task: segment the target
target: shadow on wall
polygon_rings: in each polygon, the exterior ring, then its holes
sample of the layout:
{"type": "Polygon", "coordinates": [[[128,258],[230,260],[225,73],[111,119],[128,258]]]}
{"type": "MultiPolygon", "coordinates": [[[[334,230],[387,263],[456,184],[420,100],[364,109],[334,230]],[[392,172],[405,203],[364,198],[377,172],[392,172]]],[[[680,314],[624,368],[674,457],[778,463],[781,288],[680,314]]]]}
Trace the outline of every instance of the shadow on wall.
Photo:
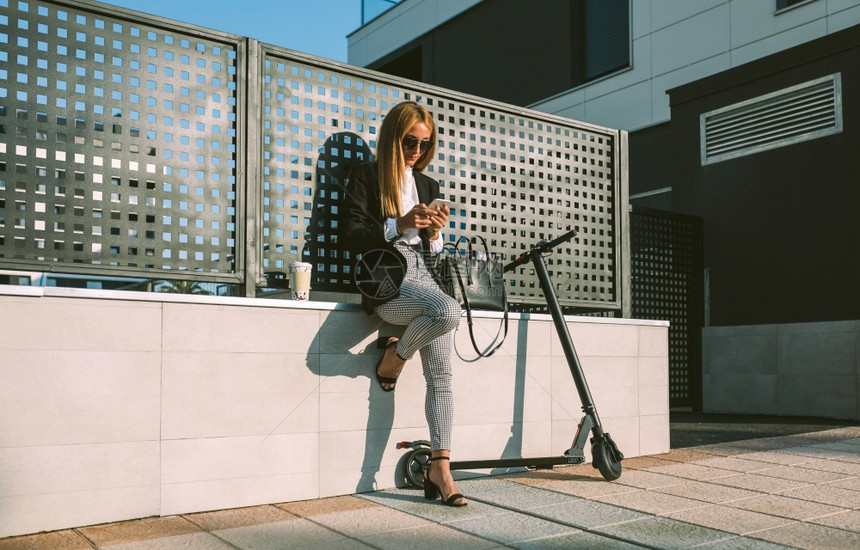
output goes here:
{"type": "MultiPolygon", "coordinates": [[[[308,367],[321,378],[321,389],[327,380],[337,377],[358,378],[366,375],[369,379],[367,402],[368,409],[361,475],[354,492],[376,491],[378,474],[394,422],[394,400],[391,394],[383,393],[376,383],[373,369],[381,353],[376,344],[378,339],[372,335],[400,335],[403,327],[392,327],[374,316],[369,317],[363,312],[345,315],[354,322],[344,323],[342,315],[327,315],[308,353],[308,367]],[[318,360],[310,356],[318,354],[318,360]]],[[[354,291],[352,273],[354,260],[338,240],[338,219],[340,205],[344,197],[348,177],[352,168],[373,159],[369,144],[359,135],[351,132],[339,132],[330,136],[320,149],[315,174],[316,179],[312,215],[304,235],[305,241],[301,260],[314,265],[312,287],[319,290],[354,291]]],[[[344,428],[351,426],[353,419],[343,418],[344,428]]],[[[327,411],[334,415],[347,413],[348,408],[341,411],[327,411]]],[[[395,485],[402,485],[403,480],[395,480],[395,485]]],[[[387,481],[381,485],[389,486],[387,481]]]]}
{"type": "Polygon", "coordinates": [[[312,289],[343,292],[352,290],[352,265],[354,261],[343,247],[339,246],[337,222],[340,204],[343,198],[348,176],[353,167],[372,160],[372,152],[366,141],[359,135],[349,132],[340,132],[330,136],[320,149],[315,174],[316,178],[312,214],[304,235],[305,243],[301,255],[302,261],[313,264],[312,289]]]}
{"type": "MultiPolygon", "coordinates": [[[[329,313],[324,319],[307,352],[306,365],[319,378],[320,412],[320,437],[342,438],[342,454],[320,458],[322,473],[342,467],[342,475],[352,475],[355,471],[355,455],[360,451],[358,442],[352,436],[363,432],[364,442],[360,476],[354,487],[354,493],[369,492],[392,486],[409,486],[405,474],[407,452],[401,457],[393,479],[377,479],[385,454],[395,442],[391,440],[395,419],[395,392],[385,393],[375,380],[375,367],[382,353],[378,343],[392,336],[401,336],[405,327],[390,325],[375,315],[368,315],[363,311],[329,313]],[[364,406],[361,400],[366,400],[366,423],[359,425],[364,406]],[[368,377],[367,382],[356,383],[361,377],[368,377]]],[[[478,420],[503,422],[510,419],[510,434],[495,457],[485,455],[486,449],[474,447],[474,442],[454,439],[457,449],[465,449],[462,458],[523,458],[523,429],[527,372],[528,320],[524,319],[518,322],[516,345],[511,346],[516,354],[512,361],[481,360],[476,364],[469,364],[455,353],[453,357],[454,379],[461,378],[461,391],[480,394],[485,383],[499,375],[498,369],[513,369],[513,387],[510,395],[497,405],[512,412],[508,418],[478,420]],[[510,406],[502,403],[507,399],[511,400],[510,406]]],[[[455,423],[466,427],[464,434],[475,426],[469,426],[476,421],[455,410],[455,423]]],[[[411,431],[409,439],[430,439],[426,428],[411,431]]],[[[466,360],[471,349],[467,340],[460,339],[459,346],[466,360]]],[[[424,410],[424,400],[407,400],[405,406],[424,410]]],[[[494,323],[478,323],[481,336],[493,337],[486,327],[494,323]]],[[[493,474],[523,470],[519,468],[500,467],[492,469],[493,474]]],[[[406,368],[421,371],[420,360],[417,356],[406,368]]],[[[321,448],[331,449],[336,446],[331,441],[322,441],[321,448]]]]}
{"type": "MultiPolygon", "coordinates": [[[[379,337],[400,336],[402,328],[389,325],[376,316],[369,316],[363,311],[350,312],[340,312],[326,316],[308,351],[306,364],[310,370],[320,378],[320,418],[326,417],[325,424],[342,426],[342,430],[329,430],[321,425],[320,436],[330,435],[337,437],[339,432],[344,432],[343,455],[339,457],[321,457],[321,469],[325,469],[322,463],[326,460],[336,461],[342,460],[349,465],[356,450],[346,432],[356,433],[364,430],[364,456],[361,466],[361,475],[355,487],[355,493],[375,491],[380,487],[404,484],[404,479],[384,480],[379,484],[376,478],[391,435],[395,411],[394,393],[384,393],[375,380],[374,369],[382,353],[377,344],[379,337]],[[367,417],[365,426],[356,425],[356,415],[360,406],[354,401],[361,398],[358,391],[348,391],[352,388],[367,388],[367,417]],[[370,381],[365,384],[348,383],[349,387],[339,387],[338,379],[356,379],[366,376],[370,381]]],[[[330,450],[333,445],[322,445],[330,450]]],[[[351,465],[345,470],[352,471],[351,465]]]]}

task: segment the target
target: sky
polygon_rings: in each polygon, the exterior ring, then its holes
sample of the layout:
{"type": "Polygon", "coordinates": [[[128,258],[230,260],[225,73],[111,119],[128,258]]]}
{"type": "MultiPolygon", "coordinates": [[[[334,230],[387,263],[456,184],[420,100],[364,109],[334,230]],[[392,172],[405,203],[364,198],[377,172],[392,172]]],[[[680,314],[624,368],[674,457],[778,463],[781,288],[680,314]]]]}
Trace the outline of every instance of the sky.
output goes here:
{"type": "MultiPolygon", "coordinates": [[[[99,0],[102,2],[162,17],[251,38],[270,44],[342,62],[347,62],[347,35],[361,27],[362,0],[99,0]]],[[[367,21],[389,6],[390,0],[366,0],[365,17],[367,21]]]]}

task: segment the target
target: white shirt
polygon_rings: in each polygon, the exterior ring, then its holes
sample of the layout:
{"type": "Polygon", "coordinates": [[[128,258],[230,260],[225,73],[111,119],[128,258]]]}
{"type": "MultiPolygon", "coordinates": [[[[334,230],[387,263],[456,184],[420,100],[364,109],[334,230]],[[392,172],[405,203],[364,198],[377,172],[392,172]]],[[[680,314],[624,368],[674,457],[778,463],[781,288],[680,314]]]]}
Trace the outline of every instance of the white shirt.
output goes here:
{"type": "MultiPolygon", "coordinates": [[[[403,231],[398,238],[396,223],[396,218],[387,218],[384,225],[385,237],[388,241],[398,240],[410,245],[419,244],[421,241],[418,229],[410,228],[403,231]]],[[[402,212],[407,212],[420,202],[415,181],[413,174],[412,167],[408,166],[406,169],[406,182],[401,191],[401,202],[402,212]]],[[[434,240],[429,241],[431,253],[435,254],[439,253],[442,249],[444,242],[440,232],[439,238],[434,240]]]]}

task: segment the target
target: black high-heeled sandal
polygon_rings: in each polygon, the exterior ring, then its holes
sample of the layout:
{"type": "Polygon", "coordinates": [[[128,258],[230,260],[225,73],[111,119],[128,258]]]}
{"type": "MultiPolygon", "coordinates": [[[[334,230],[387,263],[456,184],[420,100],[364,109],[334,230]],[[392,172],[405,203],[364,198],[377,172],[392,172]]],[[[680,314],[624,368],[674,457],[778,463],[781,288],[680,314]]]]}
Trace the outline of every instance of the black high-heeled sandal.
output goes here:
{"type": "MultiPolygon", "coordinates": [[[[383,391],[390,392],[394,390],[400,373],[398,372],[397,377],[385,377],[380,375],[379,369],[383,362],[388,349],[395,345],[400,340],[396,337],[390,337],[383,351],[382,356],[376,366],[376,379],[383,391]],[[383,384],[388,384],[391,386],[386,388],[383,384]]],[[[398,359],[402,359],[398,354],[398,359]]],[[[396,355],[396,348],[395,353],[396,355]]]]}
{"type": "MultiPolygon", "coordinates": [[[[428,500],[435,500],[437,496],[441,499],[441,489],[429,479],[429,465],[428,469],[424,471],[424,497],[428,500]]],[[[469,502],[456,503],[457,500],[462,499],[466,500],[463,494],[455,493],[446,498],[441,501],[448,506],[459,507],[467,505],[469,502]]],[[[437,457],[430,457],[430,462],[438,460],[450,460],[450,458],[446,456],[439,456],[437,457]]]]}

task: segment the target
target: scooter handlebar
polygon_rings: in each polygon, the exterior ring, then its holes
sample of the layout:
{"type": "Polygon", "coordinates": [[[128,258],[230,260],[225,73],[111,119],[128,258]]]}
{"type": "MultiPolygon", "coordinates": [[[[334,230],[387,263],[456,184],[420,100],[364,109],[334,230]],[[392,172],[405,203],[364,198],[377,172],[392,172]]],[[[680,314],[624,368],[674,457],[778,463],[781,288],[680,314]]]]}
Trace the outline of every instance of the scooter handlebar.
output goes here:
{"type": "Polygon", "coordinates": [[[545,252],[573,238],[577,233],[576,229],[572,229],[559,237],[548,242],[544,240],[538,242],[530,251],[523,254],[511,262],[505,265],[503,271],[506,272],[510,271],[530,261],[531,257],[534,252],[545,252]]]}
{"type": "Polygon", "coordinates": [[[563,243],[572,239],[577,233],[576,229],[571,229],[566,233],[549,242],[539,243],[535,246],[535,249],[544,252],[549,250],[563,243]]]}

